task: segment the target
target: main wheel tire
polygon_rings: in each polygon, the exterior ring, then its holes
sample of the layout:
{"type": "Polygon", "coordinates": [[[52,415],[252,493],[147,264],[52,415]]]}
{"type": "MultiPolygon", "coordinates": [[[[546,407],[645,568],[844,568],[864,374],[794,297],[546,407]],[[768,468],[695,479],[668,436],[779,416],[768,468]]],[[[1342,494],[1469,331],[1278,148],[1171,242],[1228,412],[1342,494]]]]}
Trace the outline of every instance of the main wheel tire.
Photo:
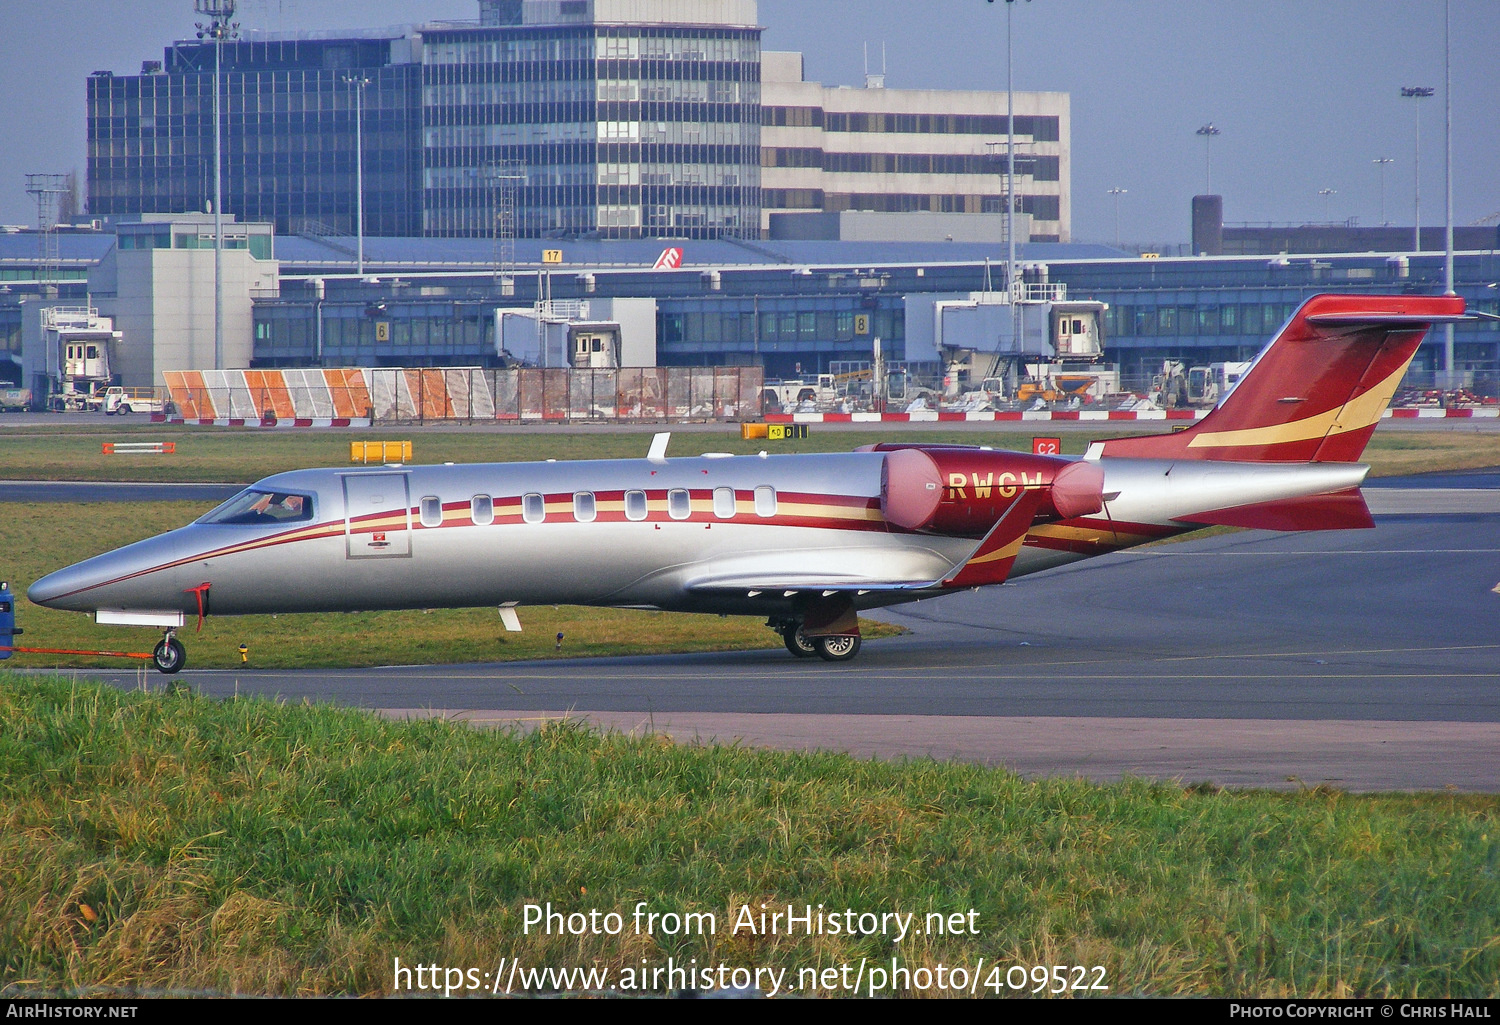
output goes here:
{"type": "Polygon", "coordinates": [[[186,664],[186,654],[184,645],[174,637],[161,641],[154,649],[152,655],[153,661],[157,669],[165,675],[174,675],[182,670],[186,664]]]}
{"type": "Polygon", "coordinates": [[[782,629],[782,635],[787,650],[793,655],[800,658],[811,657],[819,653],[816,644],[803,635],[801,624],[793,622],[782,629]]]}
{"type": "Polygon", "coordinates": [[[126,404],[121,404],[119,408],[119,413],[129,415],[132,411],[130,405],[126,404]]]}
{"type": "Polygon", "coordinates": [[[825,660],[834,662],[852,660],[857,654],[861,645],[861,638],[857,635],[831,635],[817,638],[815,645],[818,656],[825,660]]]}

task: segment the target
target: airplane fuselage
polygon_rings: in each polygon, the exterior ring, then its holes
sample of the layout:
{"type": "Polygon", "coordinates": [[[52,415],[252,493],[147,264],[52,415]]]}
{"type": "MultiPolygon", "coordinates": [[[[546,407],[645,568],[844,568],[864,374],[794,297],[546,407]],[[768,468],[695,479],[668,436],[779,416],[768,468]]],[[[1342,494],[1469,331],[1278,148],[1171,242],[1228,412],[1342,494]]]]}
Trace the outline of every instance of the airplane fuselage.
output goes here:
{"type": "MultiPolygon", "coordinates": [[[[884,451],[842,454],[763,457],[754,456],[301,470],[269,476],[245,492],[284,504],[289,497],[305,503],[293,514],[236,513],[233,500],[195,523],[51,574],[31,587],[31,600],[61,609],[240,614],[563,603],[752,615],[784,614],[809,590],[840,589],[860,610],[941,594],[990,524],[948,532],[897,527],[882,512],[884,451]]],[[[1095,515],[1067,518],[1039,516],[1029,528],[1009,576],[1016,577],[1197,528],[1177,516],[1357,487],[1367,468],[1356,464],[1257,465],[1249,475],[1242,464],[1102,458],[1104,507],[1095,515]]],[[[991,490],[1026,488],[1024,477],[972,480],[945,479],[943,501],[956,506],[991,490]]]]}

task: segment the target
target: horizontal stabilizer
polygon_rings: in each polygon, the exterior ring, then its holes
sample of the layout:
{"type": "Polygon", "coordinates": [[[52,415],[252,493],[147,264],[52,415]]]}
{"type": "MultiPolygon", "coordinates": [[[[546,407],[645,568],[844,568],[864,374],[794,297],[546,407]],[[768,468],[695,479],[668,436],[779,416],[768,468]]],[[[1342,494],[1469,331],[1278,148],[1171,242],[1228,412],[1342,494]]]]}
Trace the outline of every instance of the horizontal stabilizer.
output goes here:
{"type": "Polygon", "coordinates": [[[1282,531],[1301,531],[1374,528],[1375,524],[1360,489],[1354,488],[1339,493],[1284,499],[1176,517],[1179,522],[1206,525],[1218,525],[1282,531]]]}

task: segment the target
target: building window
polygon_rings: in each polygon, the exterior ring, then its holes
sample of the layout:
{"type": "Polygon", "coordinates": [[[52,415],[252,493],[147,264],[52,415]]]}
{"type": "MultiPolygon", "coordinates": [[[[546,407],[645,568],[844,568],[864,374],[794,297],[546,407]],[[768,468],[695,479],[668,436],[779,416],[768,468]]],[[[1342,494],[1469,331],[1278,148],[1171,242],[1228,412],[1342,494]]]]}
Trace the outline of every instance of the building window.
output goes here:
{"type": "Polygon", "coordinates": [[[493,523],[494,518],[493,501],[489,495],[476,495],[471,500],[471,521],[476,525],[488,525],[493,523]]]}

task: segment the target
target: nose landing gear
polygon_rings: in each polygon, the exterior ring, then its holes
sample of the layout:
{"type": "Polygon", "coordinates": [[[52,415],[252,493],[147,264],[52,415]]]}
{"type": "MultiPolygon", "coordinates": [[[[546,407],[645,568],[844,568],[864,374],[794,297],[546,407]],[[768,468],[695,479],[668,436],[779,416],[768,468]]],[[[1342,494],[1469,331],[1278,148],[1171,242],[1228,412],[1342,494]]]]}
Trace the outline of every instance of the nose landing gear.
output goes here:
{"type": "Polygon", "coordinates": [[[152,651],[152,660],[157,669],[164,675],[174,675],[182,670],[186,664],[186,654],[185,647],[175,636],[175,630],[167,629],[163,639],[152,651]]]}

